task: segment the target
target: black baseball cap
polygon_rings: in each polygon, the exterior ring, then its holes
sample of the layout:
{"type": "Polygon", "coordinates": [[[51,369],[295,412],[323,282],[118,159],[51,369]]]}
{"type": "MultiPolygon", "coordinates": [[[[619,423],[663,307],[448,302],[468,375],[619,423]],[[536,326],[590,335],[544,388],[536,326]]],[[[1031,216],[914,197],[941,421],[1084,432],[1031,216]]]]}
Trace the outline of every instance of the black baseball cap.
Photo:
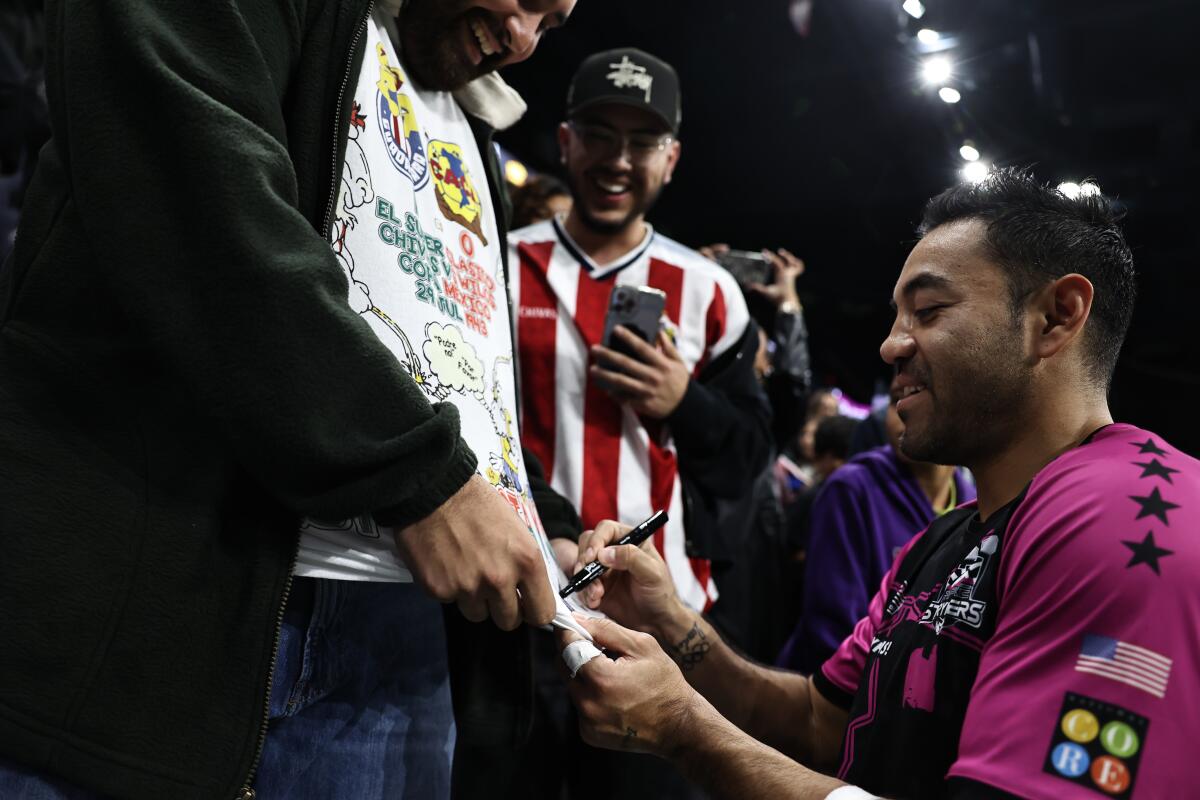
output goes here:
{"type": "Polygon", "coordinates": [[[634,48],[619,48],[592,55],[584,60],[572,79],[567,97],[567,115],[570,119],[586,108],[602,104],[623,104],[643,109],[660,118],[673,133],[677,133],[681,119],[681,100],[677,73],[671,65],[641,50],[634,48]]]}

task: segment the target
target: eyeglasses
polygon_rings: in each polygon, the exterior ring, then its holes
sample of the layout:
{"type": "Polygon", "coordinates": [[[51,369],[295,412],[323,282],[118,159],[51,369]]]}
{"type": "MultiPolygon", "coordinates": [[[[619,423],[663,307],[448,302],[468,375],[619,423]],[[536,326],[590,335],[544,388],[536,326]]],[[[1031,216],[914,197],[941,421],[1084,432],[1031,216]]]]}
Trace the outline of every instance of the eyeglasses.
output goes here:
{"type": "Polygon", "coordinates": [[[587,152],[594,157],[608,158],[628,152],[629,160],[635,164],[645,163],[664,150],[674,139],[673,134],[664,134],[632,133],[626,136],[609,127],[583,122],[572,121],[568,124],[576,133],[587,152]]]}

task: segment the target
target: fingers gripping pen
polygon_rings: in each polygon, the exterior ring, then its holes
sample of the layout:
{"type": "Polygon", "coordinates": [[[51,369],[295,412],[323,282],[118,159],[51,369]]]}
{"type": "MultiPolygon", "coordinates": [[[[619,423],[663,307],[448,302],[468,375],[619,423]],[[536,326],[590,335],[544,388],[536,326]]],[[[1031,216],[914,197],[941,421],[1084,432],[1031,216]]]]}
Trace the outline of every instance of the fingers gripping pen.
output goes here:
{"type": "MultiPolygon", "coordinates": [[[[619,546],[629,544],[640,545],[667,522],[668,516],[665,511],[660,510],[632,529],[624,536],[610,546],[619,546]]],[[[565,598],[589,585],[607,571],[608,567],[601,564],[598,560],[594,560],[585,566],[569,579],[567,586],[560,591],[560,597],[565,598]]]]}

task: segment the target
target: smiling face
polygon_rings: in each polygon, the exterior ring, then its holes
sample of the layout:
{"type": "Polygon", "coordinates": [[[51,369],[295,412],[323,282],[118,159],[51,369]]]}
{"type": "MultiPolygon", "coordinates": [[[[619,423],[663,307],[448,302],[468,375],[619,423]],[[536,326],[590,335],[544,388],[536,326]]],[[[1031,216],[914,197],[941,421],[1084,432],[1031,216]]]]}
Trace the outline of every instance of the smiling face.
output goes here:
{"type": "Polygon", "coordinates": [[[574,6],[576,0],[409,0],[401,14],[399,28],[404,50],[404,65],[420,85],[428,89],[444,91],[457,90],[476,78],[507,65],[521,61],[531,56],[544,33],[563,24],[574,6]]]}
{"type": "Polygon", "coordinates": [[[560,127],[559,140],[576,214],[590,228],[601,233],[616,233],[641,220],[654,203],[665,184],[670,181],[680,153],[680,145],[670,134],[663,121],[649,111],[618,104],[593,106],[579,113],[576,118],[560,127]]]}
{"type": "Polygon", "coordinates": [[[895,322],[880,351],[885,361],[895,367],[896,410],[904,425],[899,447],[910,459],[945,464],[979,464],[1002,451],[1020,425],[1031,396],[1034,363],[1026,333],[1026,314],[1012,315],[1009,288],[1002,269],[987,259],[982,245],[985,228],[981,221],[972,219],[949,223],[930,231],[910,253],[894,290],[895,322]]]}

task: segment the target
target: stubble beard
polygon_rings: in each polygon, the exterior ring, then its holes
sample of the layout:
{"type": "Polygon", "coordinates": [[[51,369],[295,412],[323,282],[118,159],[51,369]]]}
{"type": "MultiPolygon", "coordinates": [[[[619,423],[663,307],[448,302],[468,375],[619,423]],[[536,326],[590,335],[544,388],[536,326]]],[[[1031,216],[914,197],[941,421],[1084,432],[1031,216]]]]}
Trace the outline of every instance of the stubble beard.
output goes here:
{"type": "Polygon", "coordinates": [[[420,87],[433,91],[456,91],[482,75],[494,70],[498,56],[486,56],[479,65],[473,65],[462,51],[462,46],[457,34],[459,18],[465,5],[461,2],[440,2],[436,0],[408,0],[398,18],[398,25],[403,47],[403,63],[420,87]]]}
{"type": "Polygon", "coordinates": [[[584,202],[580,200],[583,194],[575,175],[568,170],[567,181],[572,197],[572,210],[576,212],[581,223],[595,233],[606,236],[612,236],[622,232],[641,219],[652,209],[662,191],[663,185],[654,190],[645,200],[636,203],[623,218],[612,222],[599,219],[592,215],[584,202]]]}
{"type": "Polygon", "coordinates": [[[933,390],[935,400],[928,414],[930,421],[924,430],[915,432],[907,424],[900,440],[900,447],[904,455],[913,460],[946,465],[974,465],[986,463],[1002,452],[1013,441],[1024,418],[1031,387],[1031,374],[1020,361],[1021,344],[1019,332],[1015,325],[1009,330],[979,346],[966,349],[948,371],[943,369],[936,384],[945,391],[933,390]]]}

